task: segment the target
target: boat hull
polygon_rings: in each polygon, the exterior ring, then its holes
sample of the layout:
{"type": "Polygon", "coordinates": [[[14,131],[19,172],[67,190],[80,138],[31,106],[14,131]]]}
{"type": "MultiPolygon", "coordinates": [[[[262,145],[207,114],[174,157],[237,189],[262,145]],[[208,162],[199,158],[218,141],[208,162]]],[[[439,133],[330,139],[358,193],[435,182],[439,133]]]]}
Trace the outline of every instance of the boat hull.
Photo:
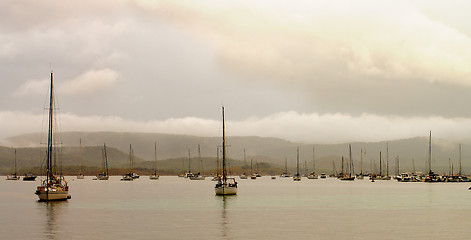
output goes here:
{"type": "Polygon", "coordinates": [[[108,180],[109,178],[109,176],[97,176],[97,180],[108,180]]]}
{"type": "Polygon", "coordinates": [[[219,187],[215,187],[215,194],[218,195],[236,195],[237,193],[237,187],[221,186],[219,187]]]}
{"type": "Polygon", "coordinates": [[[148,177],[150,178],[148,179],[153,180],[158,180],[159,179],[159,175],[152,175],[148,177]]]}
{"type": "Polygon", "coordinates": [[[53,189],[49,189],[49,191],[48,191],[44,188],[40,188],[42,189],[38,189],[35,194],[38,195],[39,199],[39,201],[64,201],[71,198],[69,194],[68,195],[68,190],[53,189]]]}

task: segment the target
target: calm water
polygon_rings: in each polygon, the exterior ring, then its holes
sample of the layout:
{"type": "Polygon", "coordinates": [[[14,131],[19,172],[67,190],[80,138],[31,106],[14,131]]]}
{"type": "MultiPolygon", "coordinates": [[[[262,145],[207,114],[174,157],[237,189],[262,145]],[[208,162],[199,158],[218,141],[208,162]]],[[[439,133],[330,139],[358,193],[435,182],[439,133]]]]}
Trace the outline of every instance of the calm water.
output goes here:
{"type": "Polygon", "coordinates": [[[471,192],[467,183],[399,183],[395,181],[377,181],[372,183],[365,179],[352,182],[341,182],[337,179],[309,180],[305,178],[300,182],[285,179],[265,177],[255,180],[239,180],[239,191],[236,197],[219,197],[214,195],[214,183],[208,178],[204,181],[196,181],[175,177],[164,177],[154,182],[144,176],[133,182],[120,182],[118,177],[111,177],[109,181],[92,181],[92,176],[79,180],[69,177],[72,199],[66,202],[46,203],[38,202],[34,191],[39,182],[8,181],[0,179],[0,239],[195,239],[292,239],[296,238],[323,239],[471,239],[471,192]]]}

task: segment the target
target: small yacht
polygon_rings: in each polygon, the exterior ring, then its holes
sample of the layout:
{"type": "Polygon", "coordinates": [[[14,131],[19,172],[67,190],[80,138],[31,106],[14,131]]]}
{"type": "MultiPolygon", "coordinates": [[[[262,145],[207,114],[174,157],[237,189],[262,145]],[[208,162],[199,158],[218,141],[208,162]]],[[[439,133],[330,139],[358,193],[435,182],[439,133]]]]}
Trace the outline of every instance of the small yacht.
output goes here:
{"type": "Polygon", "coordinates": [[[28,173],[23,177],[23,181],[35,181],[37,177],[37,175],[29,173],[28,173]]]}

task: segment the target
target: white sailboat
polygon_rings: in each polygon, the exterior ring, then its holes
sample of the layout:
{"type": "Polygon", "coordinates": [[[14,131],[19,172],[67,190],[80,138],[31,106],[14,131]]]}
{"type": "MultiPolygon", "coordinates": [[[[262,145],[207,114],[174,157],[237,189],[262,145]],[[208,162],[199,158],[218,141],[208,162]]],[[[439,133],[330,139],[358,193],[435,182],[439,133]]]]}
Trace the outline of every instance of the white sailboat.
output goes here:
{"type": "Polygon", "coordinates": [[[198,143],[198,158],[200,161],[200,166],[201,172],[195,173],[197,174],[191,174],[193,175],[189,176],[190,180],[205,180],[203,164],[201,156],[200,146],[198,143]]]}
{"type": "Polygon", "coordinates": [[[135,175],[137,174],[133,173],[133,151],[131,143],[130,145],[130,172],[126,174],[124,174],[121,180],[122,181],[132,181],[136,178],[135,175]]]}
{"type": "Polygon", "coordinates": [[[72,198],[68,193],[69,189],[67,182],[63,176],[56,177],[55,172],[56,168],[53,164],[56,150],[53,131],[54,127],[54,115],[55,111],[53,81],[53,73],[51,72],[50,88],[49,105],[49,110],[48,135],[48,139],[46,155],[46,179],[42,182],[41,186],[38,186],[35,192],[36,195],[38,195],[40,201],[44,201],[65,200],[72,198]]]}
{"type": "Polygon", "coordinates": [[[102,158],[103,164],[102,162],[103,168],[103,173],[98,174],[96,180],[107,180],[109,179],[108,166],[107,157],[106,144],[104,144],[104,147],[102,153],[102,158]]]}
{"type": "Polygon", "coordinates": [[[234,178],[229,178],[227,177],[226,164],[226,155],[225,134],[225,122],[224,111],[224,107],[222,107],[223,131],[222,153],[222,175],[218,180],[218,182],[215,187],[215,191],[216,195],[236,195],[237,193],[237,183],[234,178]]]}
{"type": "Polygon", "coordinates": [[[313,171],[306,177],[309,179],[318,179],[318,177],[315,173],[315,149],[313,145],[313,171]]]}
{"type": "Polygon", "coordinates": [[[155,141],[154,148],[154,174],[150,176],[149,175],[150,180],[157,180],[159,179],[159,175],[157,173],[157,152],[156,143],[155,141]]]}
{"type": "Polygon", "coordinates": [[[16,149],[14,149],[14,173],[7,175],[6,181],[7,180],[20,180],[20,176],[18,176],[17,169],[17,163],[16,159],[17,161],[16,149]]]}

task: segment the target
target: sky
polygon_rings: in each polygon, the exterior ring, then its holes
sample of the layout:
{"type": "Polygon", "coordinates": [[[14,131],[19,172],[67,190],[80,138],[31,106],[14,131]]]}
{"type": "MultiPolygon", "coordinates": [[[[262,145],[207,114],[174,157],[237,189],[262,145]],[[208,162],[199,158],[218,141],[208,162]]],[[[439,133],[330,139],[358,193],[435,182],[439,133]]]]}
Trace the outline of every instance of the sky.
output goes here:
{"type": "Polygon", "coordinates": [[[143,0],[61,1],[57,0],[29,1],[4,0],[0,4],[0,139],[43,130],[50,72],[54,72],[55,87],[62,131],[96,131],[151,132],[205,136],[219,136],[221,132],[221,106],[225,105],[228,135],[274,137],[305,143],[336,143],[352,141],[379,141],[425,136],[432,130],[434,136],[455,141],[471,138],[471,110],[468,106],[471,101],[471,1],[445,1],[309,0],[198,0],[143,0]]]}

